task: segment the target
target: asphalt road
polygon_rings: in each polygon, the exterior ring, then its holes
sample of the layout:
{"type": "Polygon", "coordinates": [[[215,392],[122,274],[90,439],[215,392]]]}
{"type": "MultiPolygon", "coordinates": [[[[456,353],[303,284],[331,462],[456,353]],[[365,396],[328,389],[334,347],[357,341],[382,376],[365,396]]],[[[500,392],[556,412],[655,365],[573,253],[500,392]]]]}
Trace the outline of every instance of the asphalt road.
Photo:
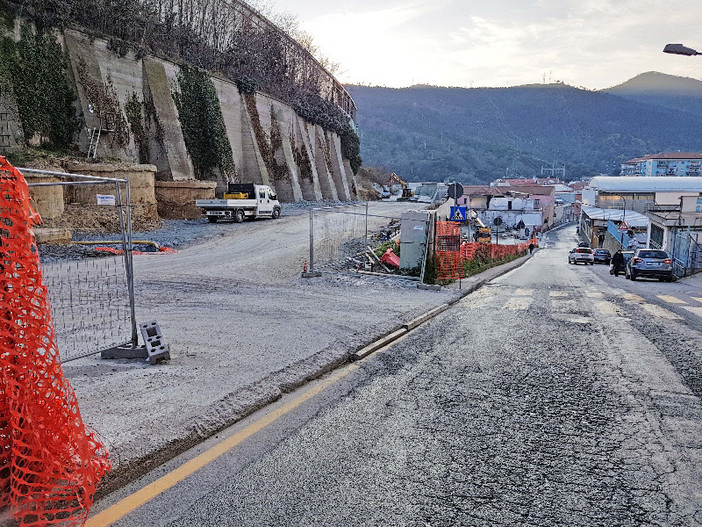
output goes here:
{"type": "MultiPolygon", "coordinates": [[[[385,350],[351,367],[319,394],[293,408],[210,463],[122,518],[116,525],[223,526],[442,525],[491,526],[524,525],[612,526],[625,525],[689,526],[702,524],[702,409],[698,374],[702,360],[702,316],[658,296],[685,296],[688,307],[702,306],[685,283],[661,284],[610,277],[605,267],[567,265],[567,253],[574,241],[572,228],[551,234],[546,246],[522,267],[489,284],[385,350]]],[[[97,505],[95,513],[122,498],[135,506],[136,498],[129,495],[220,440],[271,416],[277,408],[269,408],[97,505]]]]}

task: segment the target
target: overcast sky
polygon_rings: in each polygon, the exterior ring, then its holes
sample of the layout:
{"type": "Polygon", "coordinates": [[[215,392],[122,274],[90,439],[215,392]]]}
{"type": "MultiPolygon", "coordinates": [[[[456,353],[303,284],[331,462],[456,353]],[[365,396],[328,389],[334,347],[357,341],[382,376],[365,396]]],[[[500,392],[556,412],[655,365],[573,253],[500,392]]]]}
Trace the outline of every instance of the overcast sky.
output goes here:
{"type": "Polygon", "coordinates": [[[681,43],[702,51],[702,0],[332,0],[275,0],[276,10],[290,12],[298,16],[304,29],[311,33],[325,55],[341,64],[341,71],[337,76],[342,82],[401,87],[422,83],[444,86],[510,86],[559,80],[571,85],[599,89],[617,85],[640,73],[654,71],[700,79],[702,75],[702,57],[686,57],[662,54],[665,43],[681,43]]]}

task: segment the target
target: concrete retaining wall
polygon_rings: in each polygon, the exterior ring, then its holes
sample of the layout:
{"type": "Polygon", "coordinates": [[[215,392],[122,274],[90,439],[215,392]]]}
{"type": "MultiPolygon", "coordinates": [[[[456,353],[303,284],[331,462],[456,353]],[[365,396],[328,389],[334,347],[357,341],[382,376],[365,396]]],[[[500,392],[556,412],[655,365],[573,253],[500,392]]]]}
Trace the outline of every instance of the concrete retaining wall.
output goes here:
{"type": "MultiPolygon", "coordinates": [[[[109,50],[107,40],[92,38],[78,31],[67,29],[58,37],[66,53],[70,67],[69,75],[78,95],[77,108],[85,123],[76,140],[81,151],[88,153],[92,129],[102,128],[96,157],[110,157],[129,163],[147,161],[156,166],[157,179],[167,181],[195,181],[192,161],[188,155],[177,110],[171,93],[177,89],[178,65],[165,59],[151,56],[137,59],[131,50],[123,58],[109,50]],[[142,104],[142,115],[146,137],[148,152],[139,149],[139,141],[131,130],[125,109],[126,102],[134,97],[142,104]],[[106,116],[104,112],[96,110],[96,86],[101,87],[101,96],[117,103],[117,111],[106,116]]],[[[235,173],[232,177],[239,181],[270,184],[284,202],[346,199],[356,199],[349,162],[341,157],[340,136],[304,122],[289,105],[262,93],[253,94],[257,116],[249,110],[235,83],[213,75],[212,80],[218,96],[227,135],[233,154],[235,173]],[[255,133],[258,126],[264,133],[255,133]]],[[[0,130],[12,130],[14,138],[17,134],[17,126],[3,120],[7,113],[0,108],[0,130]]],[[[221,195],[226,187],[227,179],[219,174],[217,182],[217,194],[221,195]]],[[[16,146],[16,141],[5,138],[9,146],[4,149],[0,144],[0,153],[16,146]]]]}

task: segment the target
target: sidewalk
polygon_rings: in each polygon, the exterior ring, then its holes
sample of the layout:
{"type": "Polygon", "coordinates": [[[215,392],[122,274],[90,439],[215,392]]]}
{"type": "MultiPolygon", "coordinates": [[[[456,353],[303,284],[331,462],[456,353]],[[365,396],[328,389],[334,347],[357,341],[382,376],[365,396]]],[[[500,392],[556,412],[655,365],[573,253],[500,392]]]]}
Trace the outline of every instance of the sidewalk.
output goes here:
{"type": "Polygon", "coordinates": [[[456,302],[485,283],[524,264],[531,256],[524,257],[468,278],[436,291],[418,289],[416,282],[377,277],[326,274],[319,278],[295,280],[292,284],[272,284],[260,303],[253,302],[261,290],[245,291],[252,285],[238,284],[231,293],[175,290],[171,304],[156,303],[142,307],[146,311],[159,305],[159,322],[171,347],[171,362],[152,366],[140,361],[106,361],[93,357],[66,363],[63,368],[77,394],[84,421],[104,439],[113,457],[113,470],[102,483],[99,493],[104,495],[140,476],[289,392],[347,362],[356,351],[438,306],[456,302]],[[279,327],[281,309],[298,315],[295,327],[279,327]],[[239,307],[237,312],[225,304],[222,295],[239,307]],[[214,327],[226,328],[221,337],[212,333],[214,327]],[[271,295],[275,295],[281,305],[271,305],[271,295]],[[261,345],[261,338],[267,338],[267,345],[261,345]]]}

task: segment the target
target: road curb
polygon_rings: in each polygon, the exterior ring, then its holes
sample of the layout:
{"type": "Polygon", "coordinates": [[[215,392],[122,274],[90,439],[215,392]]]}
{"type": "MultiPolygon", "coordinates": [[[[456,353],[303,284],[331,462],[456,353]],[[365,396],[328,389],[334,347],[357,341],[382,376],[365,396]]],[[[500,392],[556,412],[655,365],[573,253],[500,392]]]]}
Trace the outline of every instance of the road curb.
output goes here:
{"type": "Polygon", "coordinates": [[[350,358],[353,361],[361,360],[379,349],[396,340],[407,333],[408,333],[408,329],[404,327],[401,328],[390,333],[352,354],[350,358]]]}

